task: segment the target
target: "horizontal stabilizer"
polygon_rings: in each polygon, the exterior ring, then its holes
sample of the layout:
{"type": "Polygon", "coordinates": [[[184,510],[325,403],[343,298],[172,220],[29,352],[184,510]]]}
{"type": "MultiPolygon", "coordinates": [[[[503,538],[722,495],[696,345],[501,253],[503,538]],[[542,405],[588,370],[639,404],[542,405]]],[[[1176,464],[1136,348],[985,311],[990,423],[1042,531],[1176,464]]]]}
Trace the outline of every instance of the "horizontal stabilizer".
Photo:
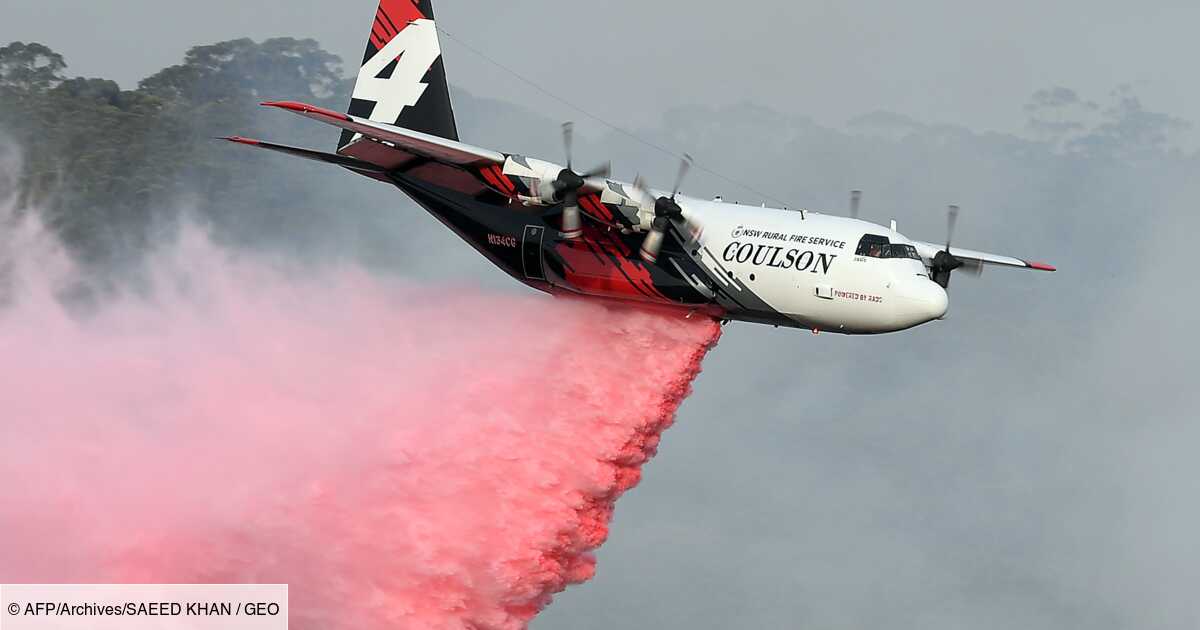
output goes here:
{"type": "Polygon", "coordinates": [[[276,144],[239,136],[232,136],[218,139],[270,150],[310,160],[333,164],[364,174],[376,174],[381,175],[386,173],[386,168],[350,157],[283,145],[276,144]]]}
{"type": "Polygon", "coordinates": [[[306,104],[294,102],[266,102],[264,106],[276,107],[377,140],[392,144],[405,151],[444,163],[459,166],[503,165],[507,158],[501,153],[428,134],[365,119],[306,104]]]}

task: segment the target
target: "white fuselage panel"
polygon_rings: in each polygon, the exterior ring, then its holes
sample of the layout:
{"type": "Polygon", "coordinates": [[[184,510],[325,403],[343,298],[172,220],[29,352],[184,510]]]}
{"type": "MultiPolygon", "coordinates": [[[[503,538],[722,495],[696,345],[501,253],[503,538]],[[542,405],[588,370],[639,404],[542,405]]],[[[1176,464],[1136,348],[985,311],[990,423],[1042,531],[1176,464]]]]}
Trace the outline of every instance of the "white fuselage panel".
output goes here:
{"type": "Polygon", "coordinates": [[[944,316],[947,301],[944,290],[930,280],[922,261],[905,258],[880,259],[854,255],[859,241],[867,233],[886,237],[893,243],[911,243],[892,229],[853,219],[803,212],[748,207],[691,199],[679,200],[686,214],[705,227],[702,236],[688,248],[717,278],[741,285],[773,310],[795,321],[797,326],[850,333],[875,333],[903,330],[944,316]]]}

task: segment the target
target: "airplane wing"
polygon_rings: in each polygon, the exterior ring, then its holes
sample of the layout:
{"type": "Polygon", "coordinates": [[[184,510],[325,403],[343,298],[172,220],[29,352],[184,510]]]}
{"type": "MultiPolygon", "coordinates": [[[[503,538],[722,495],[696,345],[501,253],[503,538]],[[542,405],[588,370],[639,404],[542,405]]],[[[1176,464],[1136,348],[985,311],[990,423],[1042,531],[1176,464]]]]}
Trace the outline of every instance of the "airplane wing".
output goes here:
{"type": "Polygon", "coordinates": [[[276,107],[293,112],[305,117],[393,145],[405,152],[458,166],[471,166],[504,165],[506,158],[505,154],[432,135],[369,120],[298,102],[281,101],[263,103],[264,106],[276,107]]]}
{"type": "MultiPolygon", "coordinates": [[[[1053,272],[1058,270],[1053,266],[1045,263],[1027,261],[1022,259],[954,247],[950,247],[949,253],[955,257],[969,264],[980,265],[984,264],[1028,269],[1053,272]]],[[[947,248],[943,245],[933,244],[924,242],[914,241],[914,245],[923,259],[931,260],[940,252],[947,248]]]]}

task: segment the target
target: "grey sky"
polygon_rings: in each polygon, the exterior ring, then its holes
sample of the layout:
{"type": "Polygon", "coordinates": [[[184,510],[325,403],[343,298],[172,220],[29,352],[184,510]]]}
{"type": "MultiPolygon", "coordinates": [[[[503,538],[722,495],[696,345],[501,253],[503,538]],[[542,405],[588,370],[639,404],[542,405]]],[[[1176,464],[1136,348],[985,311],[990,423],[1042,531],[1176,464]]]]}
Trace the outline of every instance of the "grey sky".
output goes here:
{"type": "MultiPolygon", "coordinates": [[[[1200,4],[1183,0],[1154,0],[1136,3],[1107,0],[957,2],[953,0],[773,2],[754,0],[732,4],[620,0],[600,4],[537,0],[491,2],[444,0],[436,4],[440,26],[560,94],[620,124],[646,123],[672,105],[696,102],[719,104],[747,100],[835,125],[863,112],[884,109],[926,121],[1016,131],[1025,123],[1020,108],[1033,90],[1063,84],[1097,99],[1119,84],[1133,81],[1150,108],[1179,114],[1200,110],[1200,91],[1188,46],[1200,17],[1200,4]]],[[[113,77],[127,85],[170,63],[176,63],[191,45],[238,37],[311,36],[350,62],[360,58],[374,2],[215,0],[200,2],[41,0],[7,0],[0,21],[0,40],[34,39],[64,53],[75,73],[113,77]]],[[[560,119],[571,113],[531,92],[450,41],[445,43],[451,81],[477,94],[503,97],[560,119]]]]}

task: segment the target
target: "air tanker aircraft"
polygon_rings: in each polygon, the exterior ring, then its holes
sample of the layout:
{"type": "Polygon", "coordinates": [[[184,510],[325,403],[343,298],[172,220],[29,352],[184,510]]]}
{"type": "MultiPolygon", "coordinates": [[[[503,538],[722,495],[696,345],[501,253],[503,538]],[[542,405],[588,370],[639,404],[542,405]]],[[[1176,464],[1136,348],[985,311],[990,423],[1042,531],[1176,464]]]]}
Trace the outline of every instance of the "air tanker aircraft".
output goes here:
{"type": "MultiPolygon", "coordinates": [[[[264,103],[342,129],[336,153],[326,153],[234,136],[227,140],[335,165],[399,188],[504,271],[525,284],[547,292],[666,305],[716,318],[849,334],[877,334],[904,330],[945,317],[948,306],[947,290],[953,271],[978,272],[986,264],[1054,272],[1049,265],[958,248],[912,240],[889,228],[856,219],[861,193],[852,192],[851,219],[809,211],[763,208],[684,197],[678,192],[691,160],[684,159],[672,192],[653,191],[639,179],[631,184],[610,179],[609,166],[577,173],[571,159],[572,125],[563,125],[566,165],[464,144],[458,138],[431,0],[382,0],[375,13],[363,62],[347,114],[288,100],[264,103]]],[[[950,234],[959,209],[950,207],[950,234]]]]}

